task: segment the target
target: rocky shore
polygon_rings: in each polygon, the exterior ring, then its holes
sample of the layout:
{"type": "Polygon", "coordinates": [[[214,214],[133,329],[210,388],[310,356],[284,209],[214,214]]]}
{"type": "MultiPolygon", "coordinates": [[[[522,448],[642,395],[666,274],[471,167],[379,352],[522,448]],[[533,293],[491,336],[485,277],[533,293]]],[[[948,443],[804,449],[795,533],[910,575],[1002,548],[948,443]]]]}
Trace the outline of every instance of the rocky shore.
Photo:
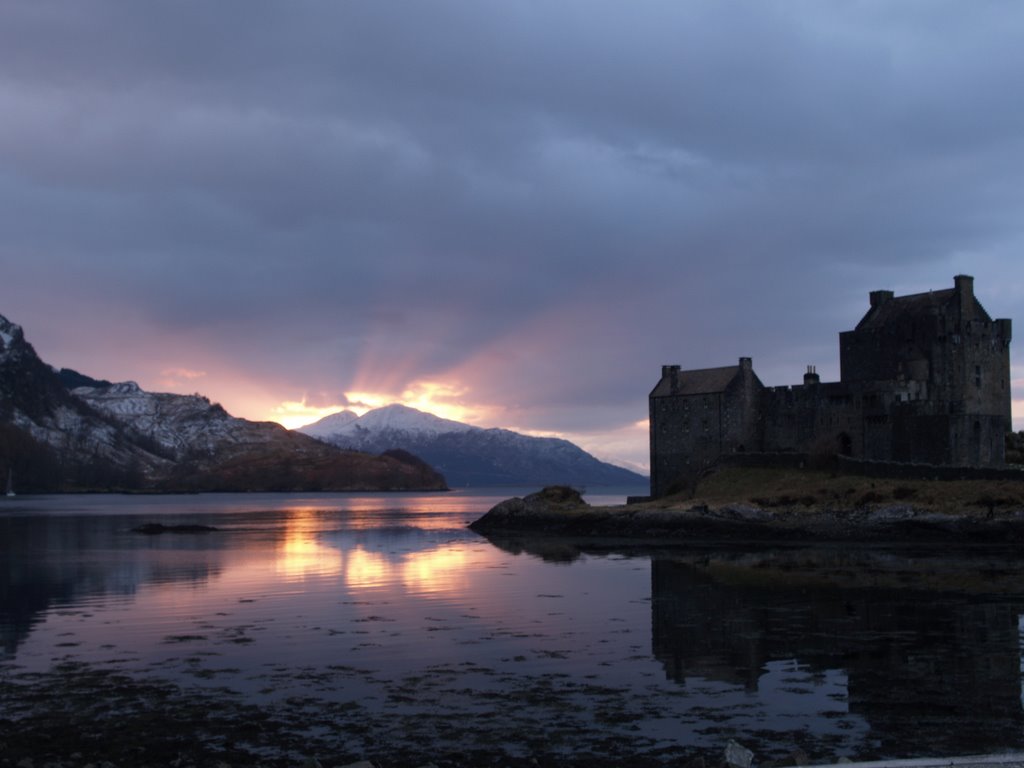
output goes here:
{"type": "Polygon", "coordinates": [[[927,503],[886,499],[880,494],[843,503],[792,497],[765,498],[760,501],[725,501],[713,504],[698,500],[679,500],[604,507],[589,506],[574,489],[559,486],[547,488],[523,498],[507,498],[469,526],[480,534],[524,533],[563,536],[659,540],[733,542],[936,542],[1016,544],[1024,542],[1024,507],[1001,507],[995,503],[953,511],[942,511],[927,503]]]}
{"type": "MultiPolygon", "coordinates": [[[[459,720],[448,716],[409,719],[398,715],[375,715],[350,706],[308,708],[302,699],[289,699],[274,707],[258,706],[225,689],[184,688],[156,679],[141,679],[84,664],[65,664],[43,673],[15,673],[0,666],[0,768],[659,768],[668,764],[693,768],[750,768],[754,752],[729,740],[721,750],[684,748],[641,749],[610,734],[572,726],[572,712],[579,704],[559,700],[556,687],[539,691],[509,690],[500,715],[459,720]],[[561,712],[557,745],[542,724],[526,727],[515,710],[515,701],[539,695],[551,699],[553,710],[561,712]],[[476,732],[470,743],[458,748],[459,736],[476,732]]],[[[787,754],[757,762],[757,768],[807,765],[812,762],[796,744],[787,754]]],[[[613,715],[629,717],[629,706],[613,715]]]]}

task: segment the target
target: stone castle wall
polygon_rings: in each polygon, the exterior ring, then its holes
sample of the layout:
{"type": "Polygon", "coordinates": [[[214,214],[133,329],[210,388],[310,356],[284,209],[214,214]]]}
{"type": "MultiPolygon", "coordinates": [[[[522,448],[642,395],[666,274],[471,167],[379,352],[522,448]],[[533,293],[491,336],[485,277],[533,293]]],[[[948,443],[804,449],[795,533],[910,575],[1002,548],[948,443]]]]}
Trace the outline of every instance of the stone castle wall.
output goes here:
{"type": "Polygon", "coordinates": [[[663,368],[663,379],[650,396],[652,495],[660,496],[691,480],[720,456],[748,452],[792,452],[816,455],[839,455],[858,460],[999,468],[1004,462],[1004,435],[1010,428],[1010,320],[992,320],[973,295],[973,277],[956,276],[953,289],[896,298],[889,290],[870,293],[871,308],[854,330],[840,333],[840,382],[822,383],[810,368],[801,386],[764,387],[753,372],[750,358],[741,358],[737,368],[681,372],[678,365],[663,368]],[[705,374],[710,370],[735,372],[729,383],[712,392],[695,392],[663,386],[669,370],[673,387],[690,373],[705,374]]]}

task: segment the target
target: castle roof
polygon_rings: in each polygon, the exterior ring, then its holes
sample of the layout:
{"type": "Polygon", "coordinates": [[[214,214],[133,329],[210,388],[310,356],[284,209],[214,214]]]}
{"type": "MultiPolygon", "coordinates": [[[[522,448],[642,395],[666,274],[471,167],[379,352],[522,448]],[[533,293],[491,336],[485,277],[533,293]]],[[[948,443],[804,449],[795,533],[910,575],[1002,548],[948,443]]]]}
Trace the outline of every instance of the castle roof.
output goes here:
{"type": "Polygon", "coordinates": [[[936,314],[955,297],[955,289],[945,289],[892,298],[870,309],[856,326],[856,330],[872,330],[881,328],[904,319],[936,314]]]}
{"type": "Polygon", "coordinates": [[[742,369],[737,365],[732,366],[684,371],[676,371],[663,377],[651,394],[652,397],[675,395],[693,395],[723,392],[736,377],[742,369]],[[675,376],[675,387],[673,387],[672,376],[675,376]]]}
{"type": "Polygon", "coordinates": [[[991,318],[974,295],[973,288],[973,276],[959,275],[954,278],[954,288],[932,291],[898,297],[894,297],[892,291],[883,290],[870,292],[871,307],[856,327],[857,331],[865,330],[872,331],[924,317],[939,315],[951,310],[964,313],[964,319],[974,319],[992,323],[991,318]]]}

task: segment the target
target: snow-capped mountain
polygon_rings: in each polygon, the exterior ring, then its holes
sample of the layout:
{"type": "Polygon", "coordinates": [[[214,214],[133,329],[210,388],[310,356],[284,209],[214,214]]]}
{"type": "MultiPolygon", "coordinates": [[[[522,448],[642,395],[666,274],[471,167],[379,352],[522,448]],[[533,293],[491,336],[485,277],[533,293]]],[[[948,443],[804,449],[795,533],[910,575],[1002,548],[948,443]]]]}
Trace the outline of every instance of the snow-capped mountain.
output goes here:
{"type": "Polygon", "coordinates": [[[313,424],[298,428],[301,433],[336,443],[340,436],[360,440],[372,435],[378,436],[393,433],[416,436],[422,438],[445,434],[471,431],[478,428],[456,421],[447,419],[400,404],[394,404],[369,411],[361,417],[351,411],[343,411],[327,416],[313,424]]]}
{"type": "Polygon", "coordinates": [[[346,426],[359,418],[357,414],[351,411],[347,410],[328,415],[314,424],[303,427],[302,431],[310,436],[318,438],[332,434],[341,432],[346,426]]]}
{"type": "Polygon", "coordinates": [[[254,422],[230,416],[222,407],[201,396],[146,392],[133,382],[114,383],[95,379],[67,369],[55,370],[41,361],[18,327],[0,315],[0,472],[13,471],[20,487],[35,490],[88,489],[217,490],[287,490],[444,489],[445,479],[415,457],[397,452],[386,457],[341,450],[271,422],[254,422]]]}
{"type": "Polygon", "coordinates": [[[402,449],[416,454],[443,473],[452,487],[502,485],[616,485],[645,484],[647,479],[626,469],[598,460],[572,443],[562,439],[533,437],[503,429],[486,429],[439,417],[405,406],[396,404],[369,411],[359,418],[347,411],[327,417],[298,430],[340,447],[375,452],[391,449],[402,449]]]}

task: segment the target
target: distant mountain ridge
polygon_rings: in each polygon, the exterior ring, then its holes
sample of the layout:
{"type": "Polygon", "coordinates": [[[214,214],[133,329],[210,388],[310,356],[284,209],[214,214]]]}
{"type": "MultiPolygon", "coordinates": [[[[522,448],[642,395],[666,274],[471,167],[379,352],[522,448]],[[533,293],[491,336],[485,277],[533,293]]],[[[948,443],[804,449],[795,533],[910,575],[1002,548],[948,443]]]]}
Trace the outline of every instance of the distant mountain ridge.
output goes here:
{"type": "Polygon", "coordinates": [[[230,416],[222,407],[201,396],[146,392],[133,382],[112,383],[67,369],[55,370],[41,361],[19,327],[0,315],[0,472],[5,478],[10,469],[20,490],[37,491],[72,490],[240,491],[269,490],[432,490],[446,488],[445,479],[415,456],[396,452],[381,456],[343,450],[289,430],[274,422],[254,422],[230,416]]]}
{"type": "Polygon", "coordinates": [[[347,410],[332,414],[312,424],[299,428],[299,431],[314,437],[322,438],[340,435],[358,435],[372,433],[382,434],[390,432],[421,435],[435,435],[473,431],[480,428],[460,422],[444,418],[400,404],[393,404],[365,412],[362,416],[347,410]]]}
{"type": "Polygon", "coordinates": [[[627,469],[599,460],[572,443],[563,439],[534,437],[499,428],[486,429],[443,418],[398,404],[369,411],[361,417],[350,411],[336,413],[297,430],[340,447],[375,452],[398,448],[416,454],[443,473],[452,487],[510,485],[645,485],[649,479],[627,469]]]}

